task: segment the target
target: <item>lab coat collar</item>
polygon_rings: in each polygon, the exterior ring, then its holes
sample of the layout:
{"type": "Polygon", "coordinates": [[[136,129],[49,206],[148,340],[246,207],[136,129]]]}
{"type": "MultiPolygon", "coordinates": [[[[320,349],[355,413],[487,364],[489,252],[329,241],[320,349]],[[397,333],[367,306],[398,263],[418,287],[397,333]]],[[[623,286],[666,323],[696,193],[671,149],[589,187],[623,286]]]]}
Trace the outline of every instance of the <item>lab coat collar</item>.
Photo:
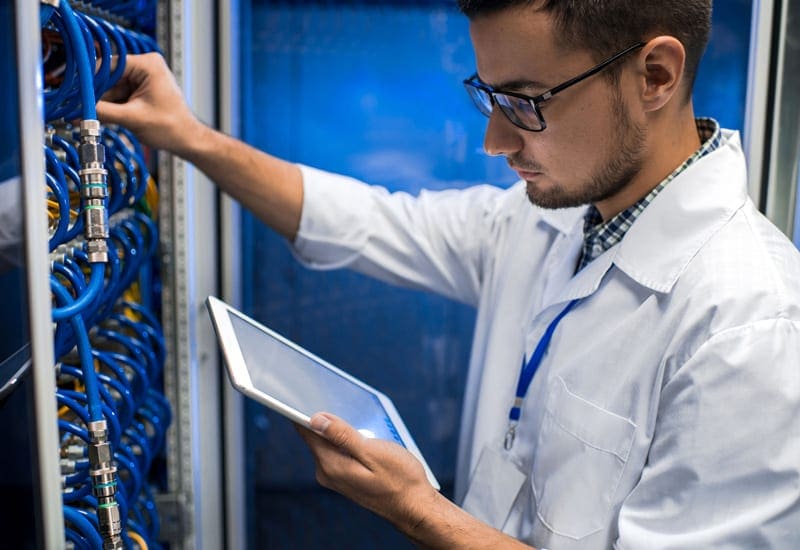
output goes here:
{"type": "Polygon", "coordinates": [[[666,293],[670,291],[691,260],[708,241],[747,201],[747,170],[738,132],[723,130],[723,141],[718,149],[695,162],[664,188],[638,218],[617,247],[613,263],[636,282],[657,292],[666,293]]]}
{"type": "Polygon", "coordinates": [[[588,206],[583,206],[570,208],[554,209],[547,209],[536,206],[540,213],[540,217],[541,221],[562,233],[568,235],[576,230],[576,227],[582,228],[582,222],[588,206]],[[580,225],[576,225],[579,220],[581,221],[580,225]]]}
{"type": "Polygon", "coordinates": [[[558,210],[542,210],[541,219],[564,234],[570,245],[564,247],[560,263],[551,273],[543,303],[545,307],[585,297],[596,292],[606,274],[613,264],[636,282],[656,292],[666,293],[670,291],[690,261],[717,230],[729,220],[747,201],[746,168],[738,132],[723,130],[723,142],[718,149],[697,161],[666,186],[638,218],[620,243],[591,262],[578,273],[574,273],[583,240],[583,214],[587,207],[558,210]]]}

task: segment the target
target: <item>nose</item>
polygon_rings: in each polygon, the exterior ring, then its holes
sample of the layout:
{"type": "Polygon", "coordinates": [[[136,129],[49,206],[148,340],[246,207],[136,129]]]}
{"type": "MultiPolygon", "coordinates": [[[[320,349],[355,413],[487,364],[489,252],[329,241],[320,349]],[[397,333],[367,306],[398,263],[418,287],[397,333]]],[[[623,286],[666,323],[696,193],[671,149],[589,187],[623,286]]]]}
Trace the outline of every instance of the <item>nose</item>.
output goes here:
{"type": "Polygon", "coordinates": [[[487,154],[491,156],[506,156],[518,152],[524,148],[523,131],[510,122],[506,116],[502,113],[499,107],[495,107],[490,115],[485,132],[484,144],[484,148],[487,154]]]}

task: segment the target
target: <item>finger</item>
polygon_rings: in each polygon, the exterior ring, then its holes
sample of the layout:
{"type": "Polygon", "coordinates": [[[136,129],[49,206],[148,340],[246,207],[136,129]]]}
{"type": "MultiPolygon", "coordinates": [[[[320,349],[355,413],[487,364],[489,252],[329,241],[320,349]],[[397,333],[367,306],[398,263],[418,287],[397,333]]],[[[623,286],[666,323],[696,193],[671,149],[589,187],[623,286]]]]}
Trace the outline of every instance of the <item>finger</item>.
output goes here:
{"type": "Polygon", "coordinates": [[[121,102],[127,100],[130,96],[133,90],[132,89],[128,82],[120,80],[120,81],[102,95],[101,100],[109,102],[121,102]]]}
{"type": "Polygon", "coordinates": [[[96,108],[97,115],[99,120],[106,124],[121,124],[127,120],[125,114],[129,111],[129,107],[124,104],[119,104],[106,101],[101,101],[97,103],[96,108]]]}
{"type": "Polygon", "coordinates": [[[370,469],[344,449],[333,444],[317,433],[301,425],[295,425],[296,429],[310,449],[315,465],[316,480],[322,486],[339,492],[343,491],[353,479],[361,479],[372,474],[370,469]]]}
{"type": "Polygon", "coordinates": [[[157,53],[148,53],[146,54],[135,54],[127,55],[124,59],[124,68],[122,73],[115,85],[105,92],[102,99],[108,101],[119,102],[127,100],[130,95],[145,84],[151,74],[169,73],[164,57],[157,53]]]}
{"type": "Polygon", "coordinates": [[[368,462],[368,458],[364,443],[366,439],[362,434],[343,420],[336,416],[329,413],[318,413],[310,418],[310,429],[332,445],[366,465],[368,462]]]}

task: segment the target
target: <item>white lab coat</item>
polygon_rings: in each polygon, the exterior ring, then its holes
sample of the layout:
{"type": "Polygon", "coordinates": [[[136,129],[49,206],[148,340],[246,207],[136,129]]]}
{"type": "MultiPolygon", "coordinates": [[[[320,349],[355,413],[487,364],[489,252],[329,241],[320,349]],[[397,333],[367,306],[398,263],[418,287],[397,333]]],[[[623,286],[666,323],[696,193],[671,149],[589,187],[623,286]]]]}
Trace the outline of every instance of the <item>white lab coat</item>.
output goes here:
{"type": "Polygon", "coordinates": [[[505,433],[523,352],[529,355],[548,324],[570,299],[582,300],[561,322],[525,401],[513,453],[528,478],[502,528],[522,540],[553,550],[579,548],[795,548],[800,546],[800,255],[791,243],[756,210],[746,193],[746,169],[738,135],[724,130],[722,146],[687,169],[658,195],[620,242],[575,275],[585,208],[545,211],[528,203],[522,181],[507,191],[487,186],[410,197],[304,167],[305,199],[295,252],[307,265],[323,269],[349,267],[394,283],[435,291],[479,308],[463,410],[457,477],[457,500],[462,498],[483,446],[499,444],[505,433]]]}

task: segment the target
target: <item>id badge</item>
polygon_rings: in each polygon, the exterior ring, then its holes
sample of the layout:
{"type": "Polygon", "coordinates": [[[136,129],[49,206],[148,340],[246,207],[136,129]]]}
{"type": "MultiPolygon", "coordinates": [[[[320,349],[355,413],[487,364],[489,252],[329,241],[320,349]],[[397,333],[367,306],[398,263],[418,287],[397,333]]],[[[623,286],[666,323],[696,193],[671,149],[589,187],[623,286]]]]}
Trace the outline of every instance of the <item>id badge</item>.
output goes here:
{"type": "Polygon", "coordinates": [[[473,472],[462,508],[475,517],[499,530],[503,528],[513,505],[522,487],[528,478],[509,458],[507,453],[489,446],[485,446],[481,453],[478,463],[473,472]]]}

